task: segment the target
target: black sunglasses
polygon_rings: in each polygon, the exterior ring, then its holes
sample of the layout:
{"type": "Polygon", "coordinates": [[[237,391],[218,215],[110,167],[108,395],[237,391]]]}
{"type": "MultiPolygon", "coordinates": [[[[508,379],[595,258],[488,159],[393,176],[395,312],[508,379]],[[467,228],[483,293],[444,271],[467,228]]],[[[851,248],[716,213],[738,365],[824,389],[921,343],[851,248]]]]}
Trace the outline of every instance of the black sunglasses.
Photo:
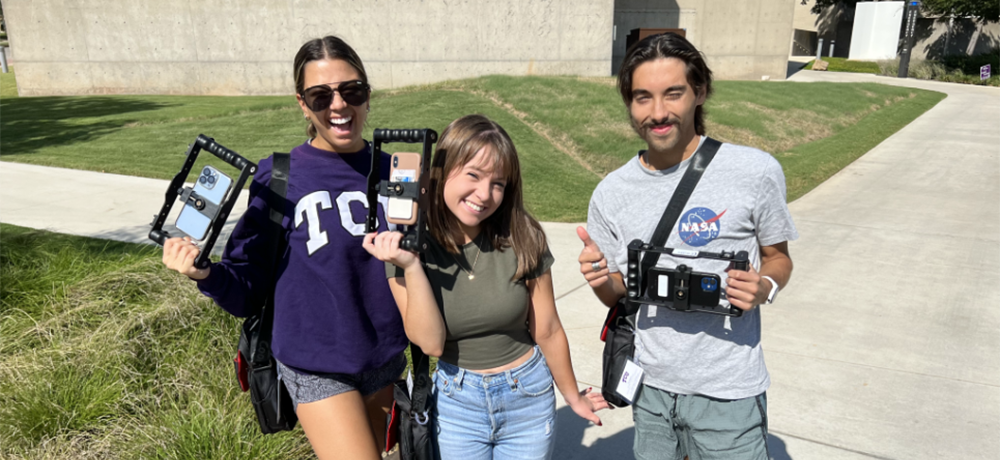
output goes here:
{"type": "Polygon", "coordinates": [[[319,112],[325,110],[330,107],[334,97],[334,92],[340,93],[342,99],[348,104],[354,106],[359,106],[363,104],[367,101],[370,90],[370,86],[366,83],[360,80],[342,82],[334,88],[327,84],[313,86],[304,90],[301,96],[306,106],[314,112],[319,112]]]}

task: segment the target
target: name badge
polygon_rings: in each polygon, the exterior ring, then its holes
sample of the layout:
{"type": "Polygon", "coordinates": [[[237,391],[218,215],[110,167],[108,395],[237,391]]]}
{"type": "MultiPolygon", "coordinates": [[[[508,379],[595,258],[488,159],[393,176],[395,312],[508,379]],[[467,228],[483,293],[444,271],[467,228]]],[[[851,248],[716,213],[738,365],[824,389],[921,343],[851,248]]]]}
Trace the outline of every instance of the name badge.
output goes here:
{"type": "Polygon", "coordinates": [[[634,398],[637,393],[643,379],[644,371],[637,365],[632,360],[627,361],[621,377],[616,388],[616,392],[630,403],[634,403],[634,398]]]}

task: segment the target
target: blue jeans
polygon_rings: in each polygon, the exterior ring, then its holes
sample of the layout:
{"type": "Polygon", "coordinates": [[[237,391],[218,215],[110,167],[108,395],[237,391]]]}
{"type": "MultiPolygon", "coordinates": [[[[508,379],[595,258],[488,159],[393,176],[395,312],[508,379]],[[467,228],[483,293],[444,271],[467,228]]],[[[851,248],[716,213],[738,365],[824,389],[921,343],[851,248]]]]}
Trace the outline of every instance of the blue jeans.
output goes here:
{"type": "Polygon", "coordinates": [[[441,460],[509,459],[514,460],[548,459],[552,453],[555,436],[555,395],[552,375],[540,350],[536,345],[530,359],[516,368],[496,374],[480,374],[440,361],[434,376],[434,411],[436,426],[434,440],[441,460]]]}

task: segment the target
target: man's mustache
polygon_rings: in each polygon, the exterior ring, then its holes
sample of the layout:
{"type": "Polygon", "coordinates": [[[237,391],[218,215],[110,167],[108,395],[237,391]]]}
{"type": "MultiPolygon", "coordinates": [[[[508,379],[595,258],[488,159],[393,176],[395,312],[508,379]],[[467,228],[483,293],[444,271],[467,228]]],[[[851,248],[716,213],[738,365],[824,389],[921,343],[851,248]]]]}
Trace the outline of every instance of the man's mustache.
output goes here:
{"type": "Polygon", "coordinates": [[[650,129],[656,126],[670,125],[674,125],[678,124],[678,120],[675,118],[668,118],[661,119],[657,120],[650,120],[642,124],[641,127],[645,129],[650,129]]]}

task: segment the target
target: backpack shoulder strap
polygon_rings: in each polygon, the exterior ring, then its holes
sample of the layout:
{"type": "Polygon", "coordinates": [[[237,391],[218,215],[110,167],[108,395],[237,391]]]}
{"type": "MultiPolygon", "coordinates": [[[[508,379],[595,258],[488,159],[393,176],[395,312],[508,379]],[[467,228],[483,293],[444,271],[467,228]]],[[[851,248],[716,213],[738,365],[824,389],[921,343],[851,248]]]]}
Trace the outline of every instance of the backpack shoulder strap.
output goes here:
{"type": "MultiPolygon", "coordinates": [[[[274,152],[273,157],[273,167],[269,187],[273,193],[275,198],[284,199],[287,193],[288,178],[290,170],[290,154],[274,152]]],[[[270,218],[271,222],[281,225],[283,217],[283,213],[281,209],[277,209],[273,202],[270,207],[270,218]]]]}
{"type": "Polygon", "coordinates": [[[282,229],[283,213],[283,202],[286,196],[290,167],[290,154],[275,152],[273,156],[273,167],[269,187],[272,194],[269,204],[269,219],[266,234],[271,262],[269,266],[269,277],[271,282],[261,316],[261,330],[266,336],[269,344],[273,323],[274,285],[276,281],[277,268],[281,254],[286,244],[284,240],[282,229]]]}
{"type": "Polygon", "coordinates": [[[411,412],[417,419],[419,424],[422,419],[426,424],[426,416],[428,409],[433,383],[429,375],[429,357],[425,354],[419,346],[411,342],[409,346],[411,355],[413,370],[413,388],[411,398],[411,412]]]}

